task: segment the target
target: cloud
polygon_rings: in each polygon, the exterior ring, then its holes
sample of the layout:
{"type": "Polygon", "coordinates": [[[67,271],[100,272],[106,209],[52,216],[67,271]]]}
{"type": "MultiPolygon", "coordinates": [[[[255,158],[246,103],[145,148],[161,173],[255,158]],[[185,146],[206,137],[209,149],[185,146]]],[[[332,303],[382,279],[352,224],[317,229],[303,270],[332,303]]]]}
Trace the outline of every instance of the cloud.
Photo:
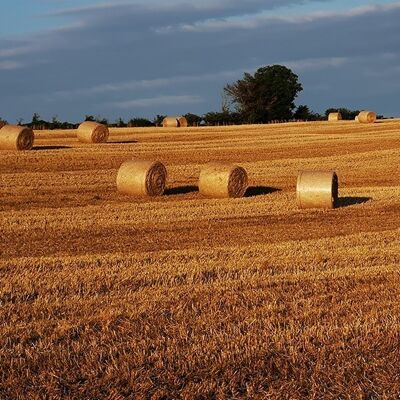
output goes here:
{"type": "Polygon", "coordinates": [[[195,12],[197,17],[200,15],[213,15],[217,14],[226,15],[234,15],[246,13],[259,10],[269,10],[290,5],[302,4],[319,1],[321,0],[246,0],[246,3],[242,0],[220,0],[217,2],[214,0],[192,1],[186,0],[169,0],[168,2],[161,0],[156,1],[146,0],[127,1],[101,2],[88,6],[62,9],[44,14],[46,16],[77,16],[99,14],[112,14],[130,11],[140,14],[145,13],[155,12],[159,14],[184,14],[188,15],[189,12],[195,12]]]}
{"type": "Polygon", "coordinates": [[[179,105],[196,104],[201,103],[204,101],[201,97],[193,95],[179,95],[175,96],[159,96],[151,98],[146,98],[130,100],[119,102],[109,104],[117,108],[143,108],[159,106],[172,105],[179,105]]]}
{"type": "Polygon", "coordinates": [[[190,24],[170,25],[156,28],[156,33],[170,33],[175,31],[188,32],[212,32],[226,30],[249,29],[255,29],[268,24],[288,23],[293,24],[304,24],[320,20],[342,18],[350,18],[376,13],[389,12],[400,9],[400,3],[385,5],[373,5],[358,7],[344,11],[321,11],[304,14],[287,16],[272,16],[264,11],[256,14],[248,14],[244,16],[228,18],[200,20],[190,24]]]}
{"type": "Polygon", "coordinates": [[[8,99],[2,106],[1,114],[9,119],[21,117],[29,118],[34,111],[49,119],[56,114],[65,119],[78,120],[86,114],[100,114],[110,118],[119,117],[131,117],[135,110],[150,118],[158,113],[180,113],[184,110],[201,113],[220,109],[220,94],[226,84],[240,78],[245,71],[254,72],[258,67],[277,63],[287,65],[297,73],[305,89],[299,100],[319,112],[334,104],[358,108],[368,99],[368,107],[390,113],[395,112],[398,96],[394,92],[394,82],[400,81],[400,50],[398,45],[400,9],[400,2],[387,5],[350,8],[343,12],[322,12],[322,2],[315,2],[313,9],[321,6],[321,11],[311,13],[301,12],[286,14],[286,10],[274,11],[273,16],[260,10],[273,6],[304,3],[293,1],[230,1],[223,3],[210,0],[202,3],[173,2],[155,12],[156,1],[133,7],[131,3],[111,3],[100,5],[97,11],[89,10],[70,14],[71,23],[57,29],[0,40],[0,63],[19,63],[24,68],[17,68],[17,64],[4,64],[0,78],[1,94],[8,99]],[[216,29],[208,25],[211,16],[224,28],[216,29]],[[160,35],[156,30],[167,25],[173,28],[166,34],[160,35]],[[252,28],[234,27],[238,20],[245,26],[248,19],[252,28]],[[182,31],[182,26],[196,26],[200,24],[198,30],[182,31]],[[204,9],[195,13],[195,3],[204,9]]]}
{"type": "Polygon", "coordinates": [[[19,62],[13,61],[0,61],[0,70],[13,70],[18,69],[23,67],[23,64],[19,62]]]}

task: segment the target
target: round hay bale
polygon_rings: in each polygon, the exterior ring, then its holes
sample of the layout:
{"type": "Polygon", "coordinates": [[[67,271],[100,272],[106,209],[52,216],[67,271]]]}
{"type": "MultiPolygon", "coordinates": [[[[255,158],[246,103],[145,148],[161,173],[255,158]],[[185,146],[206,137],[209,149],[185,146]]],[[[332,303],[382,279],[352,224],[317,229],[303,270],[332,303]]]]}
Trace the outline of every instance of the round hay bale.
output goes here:
{"type": "Polygon", "coordinates": [[[338,177],[335,171],[301,171],[298,176],[297,183],[297,201],[299,208],[303,209],[312,208],[334,209],[337,205],[338,199],[338,177]]]}
{"type": "Polygon", "coordinates": [[[84,143],[104,143],[108,141],[109,131],[107,126],[96,122],[90,121],[85,121],[79,125],[77,132],[77,136],[78,140],[84,143]]]}
{"type": "Polygon", "coordinates": [[[355,118],[355,121],[358,122],[359,122],[359,119],[358,114],[355,118]]]}
{"type": "Polygon", "coordinates": [[[334,113],[330,113],[328,116],[328,121],[333,122],[342,120],[342,116],[340,112],[336,112],[334,113]]]}
{"type": "Polygon", "coordinates": [[[182,116],[167,116],[169,117],[165,117],[163,121],[163,127],[171,128],[186,127],[188,126],[188,123],[186,118],[182,116]]]}
{"type": "Polygon", "coordinates": [[[361,123],[375,123],[377,116],[375,112],[367,111],[361,111],[358,116],[358,121],[361,123]]]}
{"type": "Polygon", "coordinates": [[[208,197],[219,198],[239,198],[244,196],[248,186],[248,177],[245,169],[236,165],[214,162],[206,165],[201,169],[199,181],[199,189],[200,193],[208,197]]]}
{"type": "Polygon", "coordinates": [[[131,160],[133,161],[128,161],[122,164],[118,172],[117,179],[117,190],[122,193],[134,196],[159,196],[164,193],[167,177],[167,171],[165,167],[161,162],[155,161],[139,161],[131,160]]]}
{"type": "Polygon", "coordinates": [[[19,150],[17,151],[25,150],[31,150],[33,146],[34,140],[34,134],[33,130],[29,128],[24,126],[10,125],[4,125],[0,130],[0,150],[19,150]]]}
{"type": "Polygon", "coordinates": [[[188,127],[188,123],[187,119],[183,116],[179,116],[181,117],[178,117],[179,127],[188,127]]]}

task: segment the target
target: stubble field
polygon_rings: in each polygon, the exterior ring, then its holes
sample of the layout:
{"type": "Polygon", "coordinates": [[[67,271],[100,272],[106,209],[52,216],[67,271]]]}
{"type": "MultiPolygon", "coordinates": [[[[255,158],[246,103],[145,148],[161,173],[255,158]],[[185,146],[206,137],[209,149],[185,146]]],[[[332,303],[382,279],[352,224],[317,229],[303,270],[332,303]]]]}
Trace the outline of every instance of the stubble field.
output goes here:
{"type": "Polygon", "coordinates": [[[363,125],[352,122],[283,124],[260,126],[179,129],[111,129],[110,144],[86,145],[77,142],[74,131],[36,132],[35,150],[28,152],[0,152],[0,399],[243,399],[393,399],[400,395],[400,121],[363,125]],[[169,173],[167,194],[157,199],[133,198],[116,193],[116,174],[121,163],[132,158],[164,161],[169,173]],[[220,200],[202,198],[196,187],[201,165],[214,160],[230,161],[247,168],[251,186],[245,198],[220,200]],[[296,177],[300,169],[336,169],[340,180],[340,208],[331,211],[299,210],[296,205],[296,177]]]}

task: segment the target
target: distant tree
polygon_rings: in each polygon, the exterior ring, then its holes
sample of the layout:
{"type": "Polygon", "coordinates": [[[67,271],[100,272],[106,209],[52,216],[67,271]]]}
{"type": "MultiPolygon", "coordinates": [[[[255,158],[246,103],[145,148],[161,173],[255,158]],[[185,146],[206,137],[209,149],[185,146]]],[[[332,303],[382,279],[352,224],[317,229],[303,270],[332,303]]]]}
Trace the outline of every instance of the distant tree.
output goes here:
{"type": "Polygon", "coordinates": [[[57,115],[56,115],[52,117],[52,120],[50,126],[51,124],[51,129],[60,129],[62,125],[62,124],[57,115]]]}
{"type": "Polygon", "coordinates": [[[117,127],[126,127],[127,125],[121,117],[119,117],[116,121],[114,125],[117,127]]]}
{"type": "Polygon", "coordinates": [[[296,110],[293,116],[296,119],[308,121],[314,121],[323,120],[324,118],[323,116],[310,110],[308,106],[304,105],[299,105],[296,110]]]}
{"type": "Polygon", "coordinates": [[[16,121],[19,126],[23,125],[24,119],[22,118],[18,118],[16,121]]]}
{"type": "Polygon", "coordinates": [[[202,117],[195,114],[189,113],[188,113],[183,116],[187,119],[189,127],[190,126],[198,126],[202,120],[203,119],[202,117]]]}
{"type": "Polygon", "coordinates": [[[159,115],[157,114],[155,118],[153,120],[154,125],[157,126],[162,126],[163,121],[166,116],[167,115],[159,115]]]}
{"type": "Polygon", "coordinates": [[[41,118],[39,114],[35,112],[32,117],[32,119],[31,124],[34,125],[39,124],[41,122],[41,118]]]}
{"type": "Polygon", "coordinates": [[[264,123],[272,119],[283,120],[292,118],[295,106],[294,101],[298,94],[302,90],[302,86],[298,81],[298,76],[292,72],[289,68],[279,65],[274,65],[258,69],[254,75],[245,72],[243,79],[236,81],[235,83],[226,85],[224,90],[232,99],[242,117],[243,121],[249,123],[264,123]]]}
{"type": "Polygon", "coordinates": [[[326,117],[331,113],[333,113],[340,112],[342,116],[342,119],[347,120],[354,120],[357,115],[358,115],[360,111],[358,110],[352,110],[345,108],[329,108],[325,111],[325,115],[326,117]]]}
{"type": "Polygon", "coordinates": [[[145,118],[133,118],[128,122],[128,126],[131,127],[149,127],[154,126],[154,123],[149,120],[145,118]]]}
{"type": "Polygon", "coordinates": [[[98,116],[95,117],[95,121],[101,124],[108,125],[109,122],[108,119],[102,117],[98,115],[98,116]]]}
{"type": "Polygon", "coordinates": [[[225,112],[212,112],[206,113],[203,117],[203,119],[207,125],[215,126],[216,125],[227,125],[240,124],[241,122],[241,117],[239,113],[235,112],[223,111],[225,112]]]}
{"type": "Polygon", "coordinates": [[[310,110],[308,106],[304,105],[299,105],[294,114],[294,118],[297,119],[305,120],[309,120],[310,116],[310,110]]]}
{"type": "Polygon", "coordinates": [[[93,122],[95,121],[95,117],[91,115],[85,115],[85,121],[89,121],[93,122]]]}

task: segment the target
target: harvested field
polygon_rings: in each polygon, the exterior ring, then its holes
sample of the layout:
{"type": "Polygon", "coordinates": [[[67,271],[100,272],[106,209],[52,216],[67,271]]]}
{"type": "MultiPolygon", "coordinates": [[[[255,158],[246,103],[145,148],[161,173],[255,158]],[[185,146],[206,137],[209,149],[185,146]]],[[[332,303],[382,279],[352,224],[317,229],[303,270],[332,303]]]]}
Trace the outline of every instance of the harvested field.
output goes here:
{"type": "Polygon", "coordinates": [[[35,146],[31,152],[0,152],[0,399],[204,399],[208,398],[229,399],[392,399],[400,395],[400,269],[400,120],[366,125],[343,121],[335,123],[309,123],[213,128],[110,129],[109,143],[92,146],[77,142],[75,131],[35,131],[35,146]],[[116,177],[121,163],[129,159],[161,160],[169,170],[165,197],[135,198],[116,192],[116,177]],[[196,191],[201,165],[211,161],[224,161],[245,167],[250,186],[244,199],[208,199],[196,191]],[[299,170],[336,170],[340,179],[338,210],[298,210],[296,203],[296,181],[299,170]]]}

